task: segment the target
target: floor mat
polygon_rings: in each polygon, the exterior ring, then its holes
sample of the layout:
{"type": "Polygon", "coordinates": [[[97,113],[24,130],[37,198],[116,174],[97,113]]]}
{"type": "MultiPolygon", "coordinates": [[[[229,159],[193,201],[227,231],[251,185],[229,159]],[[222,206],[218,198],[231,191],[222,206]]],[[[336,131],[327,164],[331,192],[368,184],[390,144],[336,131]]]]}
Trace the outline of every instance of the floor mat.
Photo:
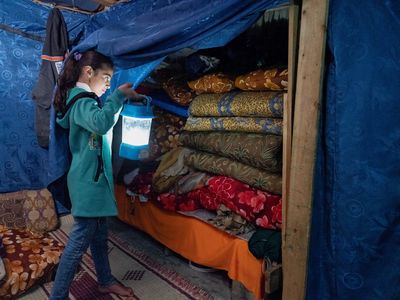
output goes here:
{"type": "MultiPolygon", "coordinates": [[[[108,247],[110,263],[114,276],[122,283],[133,288],[136,299],[175,299],[214,299],[206,291],[181,276],[177,273],[162,266],[144,253],[122,240],[114,233],[110,231],[108,247]]],[[[113,295],[103,295],[97,292],[96,278],[94,265],[89,251],[84,256],[80,265],[80,269],[77,273],[70,290],[70,299],[74,300],[113,299],[124,299],[113,295]]],[[[51,236],[65,244],[73,223],[73,218],[69,215],[61,218],[61,228],[51,233],[51,236]]],[[[29,300],[41,300],[48,299],[52,286],[52,282],[44,284],[19,299],[29,300]]]]}

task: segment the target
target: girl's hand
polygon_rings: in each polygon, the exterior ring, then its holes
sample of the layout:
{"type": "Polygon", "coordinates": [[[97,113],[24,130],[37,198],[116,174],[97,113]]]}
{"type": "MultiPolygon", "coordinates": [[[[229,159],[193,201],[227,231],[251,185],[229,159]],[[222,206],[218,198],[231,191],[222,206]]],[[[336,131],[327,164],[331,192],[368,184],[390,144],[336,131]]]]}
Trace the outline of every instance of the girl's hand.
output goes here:
{"type": "Polygon", "coordinates": [[[132,88],[133,85],[130,83],[125,83],[118,87],[119,90],[124,93],[127,98],[130,99],[136,100],[140,100],[144,99],[144,96],[139,94],[134,90],[132,88]]]}

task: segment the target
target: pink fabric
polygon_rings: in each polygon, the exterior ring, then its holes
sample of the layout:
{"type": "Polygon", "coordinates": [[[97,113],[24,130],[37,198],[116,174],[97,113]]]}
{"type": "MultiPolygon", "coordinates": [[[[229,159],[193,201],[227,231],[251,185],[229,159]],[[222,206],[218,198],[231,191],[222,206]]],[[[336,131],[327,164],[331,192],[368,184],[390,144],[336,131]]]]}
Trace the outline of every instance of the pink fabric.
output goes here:
{"type": "Polygon", "coordinates": [[[241,216],[250,222],[267,229],[281,229],[282,219],[282,201],[281,196],[255,189],[235,179],[223,176],[219,176],[211,177],[208,181],[208,185],[181,195],[177,195],[169,193],[165,193],[153,196],[151,189],[151,183],[152,173],[142,174],[137,176],[130,186],[131,190],[139,194],[143,194],[151,198],[156,199],[163,208],[170,211],[192,211],[201,208],[216,211],[221,204],[223,204],[235,213],[241,216]]]}
{"type": "Polygon", "coordinates": [[[282,201],[280,196],[272,194],[252,188],[245,184],[232,178],[221,176],[217,176],[211,178],[208,182],[208,187],[211,192],[216,194],[217,198],[231,210],[251,222],[255,223],[259,226],[268,229],[280,229],[282,222],[282,201]]]}
{"type": "Polygon", "coordinates": [[[199,209],[201,206],[198,197],[196,197],[196,193],[190,192],[184,195],[176,195],[168,193],[164,193],[159,195],[157,199],[160,203],[164,209],[172,211],[193,211],[199,209]]]}
{"type": "Polygon", "coordinates": [[[198,209],[202,207],[206,209],[216,211],[221,203],[221,201],[213,192],[212,193],[206,185],[205,187],[199,188],[182,195],[176,195],[169,193],[160,194],[157,199],[165,209],[173,211],[179,210],[180,211],[192,211],[198,209]]]}
{"type": "Polygon", "coordinates": [[[128,187],[131,191],[141,195],[150,196],[152,192],[151,186],[152,184],[152,179],[154,172],[150,172],[146,173],[137,175],[129,185],[128,187]]]}

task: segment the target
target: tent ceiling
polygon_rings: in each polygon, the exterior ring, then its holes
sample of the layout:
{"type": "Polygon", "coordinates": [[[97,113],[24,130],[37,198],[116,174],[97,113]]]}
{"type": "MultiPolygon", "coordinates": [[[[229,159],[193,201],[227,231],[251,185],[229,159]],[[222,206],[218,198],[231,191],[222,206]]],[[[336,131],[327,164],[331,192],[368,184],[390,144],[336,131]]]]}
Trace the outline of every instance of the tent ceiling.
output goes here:
{"type": "Polygon", "coordinates": [[[122,2],[126,2],[130,0],[32,0],[33,2],[54,7],[65,10],[70,10],[83,13],[96,13],[102,11],[107,8],[117,3],[122,2]]]}

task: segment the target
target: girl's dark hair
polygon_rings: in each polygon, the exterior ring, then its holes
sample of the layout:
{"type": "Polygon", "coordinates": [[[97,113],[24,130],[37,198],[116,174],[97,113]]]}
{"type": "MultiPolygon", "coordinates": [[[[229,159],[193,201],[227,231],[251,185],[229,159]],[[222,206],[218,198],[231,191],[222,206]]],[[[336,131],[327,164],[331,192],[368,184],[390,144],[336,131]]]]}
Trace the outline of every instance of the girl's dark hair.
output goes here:
{"type": "Polygon", "coordinates": [[[57,80],[57,88],[55,94],[54,104],[56,112],[64,112],[68,95],[68,91],[75,86],[79,78],[81,71],[84,66],[90,66],[95,72],[99,69],[103,68],[108,68],[113,69],[113,64],[110,58],[99,53],[93,50],[89,50],[81,54],[78,53],[69,57],[64,65],[63,70],[61,74],[57,80]]]}

